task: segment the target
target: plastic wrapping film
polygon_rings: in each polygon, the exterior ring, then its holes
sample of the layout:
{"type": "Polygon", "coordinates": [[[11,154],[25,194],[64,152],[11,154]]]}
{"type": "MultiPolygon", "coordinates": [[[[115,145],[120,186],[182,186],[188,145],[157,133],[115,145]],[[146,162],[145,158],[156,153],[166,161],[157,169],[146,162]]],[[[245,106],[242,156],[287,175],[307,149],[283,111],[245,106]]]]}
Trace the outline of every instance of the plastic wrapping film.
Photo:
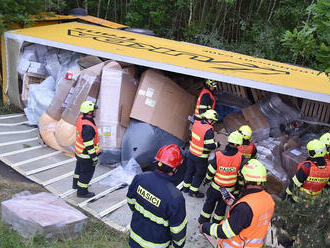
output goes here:
{"type": "Polygon", "coordinates": [[[87,217],[76,209],[65,203],[65,201],[52,194],[43,192],[38,194],[18,196],[1,203],[2,209],[2,221],[9,224],[23,236],[23,237],[30,238],[38,234],[45,236],[46,238],[55,237],[60,239],[71,238],[76,234],[79,233],[85,229],[87,222],[87,217]]]}
{"type": "Polygon", "coordinates": [[[75,87],[71,96],[69,93],[68,97],[70,97],[69,101],[66,100],[67,105],[65,109],[62,114],[62,119],[66,122],[76,126],[76,121],[80,113],[80,106],[83,101],[88,100],[96,101],[99,92],[100,84],[100,75],[104,64],[94,66],[82,71],[79,76],[75,87]]]}

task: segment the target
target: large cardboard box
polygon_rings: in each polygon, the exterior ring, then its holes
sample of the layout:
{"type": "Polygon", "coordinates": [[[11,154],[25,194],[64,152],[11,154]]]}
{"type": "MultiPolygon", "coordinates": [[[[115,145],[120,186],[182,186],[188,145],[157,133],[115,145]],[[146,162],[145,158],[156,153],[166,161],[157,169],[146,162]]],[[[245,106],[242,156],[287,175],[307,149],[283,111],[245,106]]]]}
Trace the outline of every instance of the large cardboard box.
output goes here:
{"type": "Polygon", "coordinates": [[[155,70],[150,69],[144,72],[141,78],[139,86],[130,116],[132,118],[149,123],[162,129],[182,140],[185,141],[188,135],[188,128],[189,124],[188,120],[188,116],[192,114],[195,106],[195,98],[171,80],[155,70]]]}
{"type": "Polygon", "coordinates": [[[122,143],[122,139],[126,128],[129,124],[130,120],[129,116],[132,108],[137,88],[137,81],[129,74],[121,69],[121,66],[116,62],[111,62],[103,68],[100,91],[98,101],[99,108],[96,113],[96,121],[99,131],[100,140],[102,149],[113,148],[120,148],[122,143]]]}
{"type": "Polygon", "coordinates": [[[247,125],[249,123],[244,119],[243,115],[236,112],[234,112],[224,117],[223,122],[226,129],[228,133],[230,133],[238,129],[239,129],[239,127],[243,125],[247,125]]]}
{"type": "Polygon", "coordinates": [[[33,73],[29,72],[27,73],[25,73],[23,77],[22,94],[22,101],[24,101],[24,102],[28,100],[29,90],[29,85],[34,84],[40,84],[45,78],[45,76],[43,75],[33,73]]]}
{"type": "Polygon", "coordinates": [[[252,137],[254,141],[258,141],[266,139],[269,137],[270,127],[270,126],[267,120],[263,114],[261,113],[257,104],[255,104],[248,107],[242,109],[243,117],[244,115],[245,120],[247,120],[253,132],[252,137]]]}
{"type": "Polygon", "coordinates": [[[304,161],[305,161],[308,156],[307,150],[303,148],[292,148],[282,153],[282,165],[283,169],[287,172],[288,176],[289,179],[293,177],[294,176],[296,172],[296,168],[298,164],[304,161]]]}

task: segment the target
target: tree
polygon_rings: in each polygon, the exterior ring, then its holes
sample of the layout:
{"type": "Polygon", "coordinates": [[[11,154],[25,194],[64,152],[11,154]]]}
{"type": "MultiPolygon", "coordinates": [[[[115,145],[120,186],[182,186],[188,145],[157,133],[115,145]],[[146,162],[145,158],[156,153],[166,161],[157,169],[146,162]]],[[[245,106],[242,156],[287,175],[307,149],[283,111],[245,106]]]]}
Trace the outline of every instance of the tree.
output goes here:
{"type": "Polygon", "coordinates": [[[318,0],[317,2],[310,5],[307,9],[308,18],[301,27],[295,28],[291,31],[286,31],[284,36],[282,42],[289,50],[292,54],[292,59],[294,63],[298,63],[302,65],[310,66],[325,72],[328,76],[330,73],[330,11],[330,4],[329,0],[318,0]]]}

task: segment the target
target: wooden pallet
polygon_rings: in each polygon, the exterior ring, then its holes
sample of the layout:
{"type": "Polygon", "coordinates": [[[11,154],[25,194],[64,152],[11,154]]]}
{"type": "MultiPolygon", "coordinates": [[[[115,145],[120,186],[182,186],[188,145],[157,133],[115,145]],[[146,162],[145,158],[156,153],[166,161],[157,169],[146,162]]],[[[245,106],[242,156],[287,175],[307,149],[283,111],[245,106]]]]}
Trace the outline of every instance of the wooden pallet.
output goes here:
{"type": "Polygon", "coordinates": [[[242,86],[235,85],[221,82],[219,82],[219,91],[230,93],[232,95],[243,98],[247,98],[248,96],[247,92],[247,88],[242,86]]]}
{"type": "Polygon", "coordinates": [[[251,88],[251,92],[253,97],[254,102],[256,103],[258,102],[269,94],[269,92],[257,89],[251,88]]]}
{"type": "Polygon", "coordinates": [[[326,123],[330,123],[330,105],[329,103],[325,103],[304,99],[302,103],[301,109],[301,113],[306,117],[310,117],[316,120],[317,121],[326,123]]]}

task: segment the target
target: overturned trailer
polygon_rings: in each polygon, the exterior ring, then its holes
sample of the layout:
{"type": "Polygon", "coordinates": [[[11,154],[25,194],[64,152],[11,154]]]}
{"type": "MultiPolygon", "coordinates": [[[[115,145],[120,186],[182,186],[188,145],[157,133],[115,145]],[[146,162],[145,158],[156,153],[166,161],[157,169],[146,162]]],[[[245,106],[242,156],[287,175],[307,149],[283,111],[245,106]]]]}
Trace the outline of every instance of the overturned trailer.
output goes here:
{"type": "MultiPolygon", "coordinates": [[[[198,79],[190,81],[183,76],[181,87],[201,81],[206,78],[215,80],[220,82],[221,95],[219,99],[223,106],[231,107],[236,104],[243,113],[240,118],[254,122],[259,131],[255,138],[265,138],[271,131],[275,134],[286,130],[286,126],[279,130],[280,123],[276,121],[266,123],[260,113],[267,114],[276,118],[283,117],[285,124],[292,124],[295,119],[330,124],[330,86],[328,78],[317,71],[309,69],[202,46],[96,26],[73,22],[60,24],[23,29],[6,32],[4,36],[3,70],[4,74],[3,91],[4,96],[10,103],[23,108],[21,83],[18,76],[19,55],[24,47],[33,44],[102,58],[104,64],[108,60],[137,65],[145,74],[140,78],[147,78],[148,72],[145,67],[161,70],[165,75],[174,74],[178,78],[183,75],[198,79]],[[286,107],[278,98],[268,95],[271,93],[283,94],[284,98],[294,104],[300,115],[286,107]],[[253,104],[246,108],[246,104],[253,104]],[[281,105],[281,110],[276,109],[281,105]]],[[[172,104],[176,101],[165,101],[160,107],[161,95],[171,96],[178,93],[177,86],[165,77],[159,87],[150,80],[140,84],[136,91],[135,99],[143,109],[133,107],[121,112],[134,119],[129,126],[126,122],[127,131],[123,139],[124,150],[121,159],[127,162],[132,156],[138,163],[148,166],[152,161],[157,149],[168,142],[182,144],[186,141],[188,125],[187,116],[192,113],[194,102],[192,97],[184,92],[178,96],[183,104],[172,104]],[[176,115],[180,121],[180,131],[167,117],[178,111],[182,112],[181,105],[190,106],[184,109],[184,116],[176,115]],[[155,117],[154,109],[165,106],[164,112],[155,117]]],[[[120,230],[124,231],[128,229],[129,211],[125,206],[124,190],[120,189],[108,198],[108,194],[118,189],[116,185],[106,190],[99,185],[94,186],[97,194],[103,198],[92,203],[79,201],[70,189],[70,178],[74,161],[70,159],[53,160],[49,166],[33,165],[38,167],[29,168],[25,161],[13,161],[13,152],[5,151],[0,157],[17,170],[45,186],[50,190],[70,202],[83,207],[99,218],[120,230]],[[53,177],[47,174],[47,180],[34,174],[45,173],[49,169],[55,169],[65,164],[63,171],[56,171],[63,174],[53,177]],[[104,207],[113,197],[115,201],[111,207],[104,207]],[[120,207],[120,211],[112,212],[120,207]]],[[[192,218],[198,217],[202,202],[189,202],[192,218]]],[[[96,174],[95,183],[112,173],[101,167],[96,174]]],[[[111,158],[118,156],[117,146],[111,152],[111,158]]],[[[223,122],[232,128],[231,120],[227,117],[223,122]]],[[[274,152],[279,153],[277,141],[274,141],[274,152]]],[[[269,149],[261,155],[269,160],[269,149]]],[[[193,234],[194,230],[190,229],[192,245],[195,238],[193,234]]],[[[34,143],[32,147],[22,148],[32,150],[34,143]]],[[[40,159],[47,158],[43,154],[40,159]]],[[[32,64],[31,68],[37,68],[32,64]]],[[[53,156],[59,156],[57,152],[53,156]]]]}

